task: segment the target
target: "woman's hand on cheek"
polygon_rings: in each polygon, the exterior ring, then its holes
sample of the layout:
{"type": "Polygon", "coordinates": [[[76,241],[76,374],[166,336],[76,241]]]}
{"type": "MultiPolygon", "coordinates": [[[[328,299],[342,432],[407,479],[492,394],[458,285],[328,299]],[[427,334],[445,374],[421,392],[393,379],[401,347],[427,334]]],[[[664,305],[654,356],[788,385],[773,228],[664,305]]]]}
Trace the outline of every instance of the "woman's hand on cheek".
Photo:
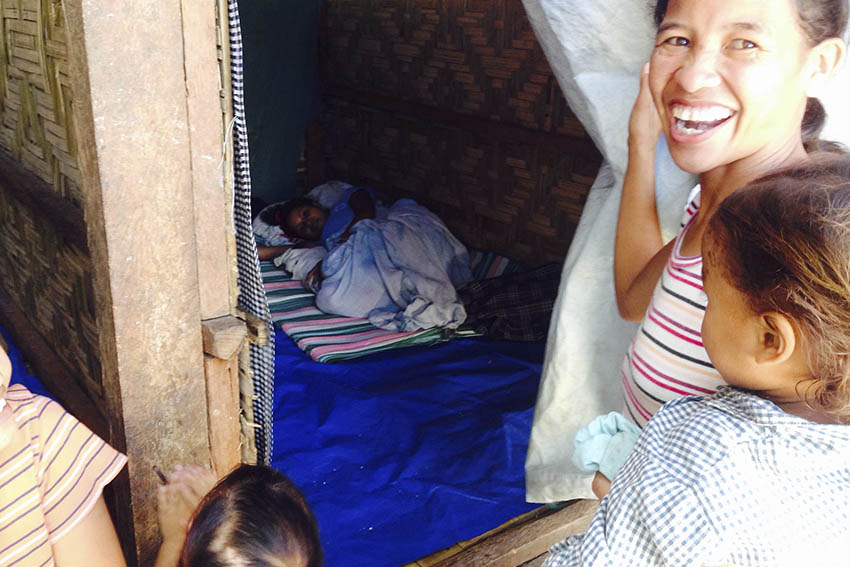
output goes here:
{"type": "Polygon", "coordinates": [[[650,93],[648,77],[649,73],[649,61],[642,68],[640,79],[640,89],[629,119],[629,137],[628,141],[630,150],[649,151],[653,153],[662,130],[662,122],[650,93]]]}

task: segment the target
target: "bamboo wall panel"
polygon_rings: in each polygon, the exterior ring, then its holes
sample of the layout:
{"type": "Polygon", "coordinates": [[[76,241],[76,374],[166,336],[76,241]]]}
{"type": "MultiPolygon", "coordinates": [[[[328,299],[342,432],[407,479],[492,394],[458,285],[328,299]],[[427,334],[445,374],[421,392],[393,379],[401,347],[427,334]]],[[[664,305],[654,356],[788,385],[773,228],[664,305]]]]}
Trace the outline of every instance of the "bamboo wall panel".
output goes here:
{"type": "Polygon", "coordinates": [[[455,234],[468,245],[496,250],[532,264],[550,261],[563,261],[567,247],[580,217],[588,189],[599,167],[598,160],[560,151],[545,144],[533,144],[501,139],[445,124],[437,124],[415,117],[392,114],[343,100],[328,98],[324,120],[334,120],[324,128],[337,134],[325,140],[326,153],[331,157],[327,165],[337,178],[382,189],[396,198],[412,198],[427,206],[445,220],[455,234]]]}
{"type": "Polygon", "coordinates": [[[495,249],[531,263],[563,259],[601,158],[583,128],[568,107],[526,17],[520,0],[326,0],[322,38],[322,70],[324,83],[323,148],[329,166],[326,175],[412,197],[440,213],[452,229],[473,246],[495,249]],[[552,143],[553,139],[569,141],[569,152],[552,143]],[[417,108],[433,109],[425,119],[417,116],[417,108]],[[369,101],[401,101],[402,105],[369,101]]]}
{"type": "Polygon", "coordinates": [[[99,395],[102,391],[97,332],[91,274],[91,261],[86,253],[53,232],[50,221],[16,199],[4,190],[0,190],[0,271],[3,275],[0,285],[22,311],[27,314],[31,323],[88,391],[99,395]]]}
{"type": "MultiPolygon", "coordinates": [[[[0,44],[0,149],[54,190],[60,205],[80,209],[83,201],[73,133],[72,96],[69,85],[64,10],[60,0],[0,0],[2,40],[0,44]]],[[[0,283],[21,309],[30,314],[32,324],[67,364],[94,393],[100,391],[101,375],[93,301],[91,260],[86,250],[69,242],[56,232],[44,212],[25,204],[26,200],[17,198],[5,187],[0,187],[0,248],[0,269],[3,275],[0,283]]]]}

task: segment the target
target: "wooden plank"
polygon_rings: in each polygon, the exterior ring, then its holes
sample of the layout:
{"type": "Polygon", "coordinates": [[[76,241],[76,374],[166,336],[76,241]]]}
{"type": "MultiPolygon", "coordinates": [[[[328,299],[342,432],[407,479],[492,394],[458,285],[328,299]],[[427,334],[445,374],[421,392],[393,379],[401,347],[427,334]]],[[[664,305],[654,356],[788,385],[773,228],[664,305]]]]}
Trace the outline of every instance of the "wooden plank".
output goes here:
{"type": "Polygon", "coordinates": [[[598,500],[578,500],[561,509],[527,522],[516,524],[467,548],[462,552],[437,564],[433,567],[514,567],[535,559],[544,554],[549,547],[571,535],[584,532],[598,506],[598,500]]]}
{"type": "Polygon", "coordinates": [[[247,335],[247,330],[245,322],[235,317],[230,315],[202,321],[202,329],[204,352],[220,359],[228,360],[234,357],[247,335]]]}
{"type": "Polygon", "coordinates": [[[239,398],[239,354],[238,349],[230,359],[223,359],[205,355],[206,392],[207,396],[207,419],[210,425],[209,436],[211,459],[213,468],[220,477],[230,472],[241,461],[240,444],[240,436],[241,426],[239,417],[240,413],[239,398]]]}
{"type": "Polygon", "coordinates": [[[544,563],[546,559],[548,554],[543,554],[527,562],[522,564],[520,567],[540,567],[544,563]]]}
{"type": "Polygon", "coordinates": [[[229,255],[229,249],[235,245],[230,192],[226,190],[224,175],[226,163],[222,156],[225,128],[220,102],[220,76],[217,51],[215,3],[192,0],[181,0],[181,12],[183,23],[183,52],[185,59],[186,100],[191,148],[191,170],[194,198],[200,308],[202,320],[231,314],[231,305],[235,303],[235,255],[229,255]]]}
{"type": "Polygon", "coordinates": [[[211,463],[201,324],[191,149],[184,63],[182,5],[180,0],[141,1],[105,0],[96,3],[68,0],[63,3],[67,25],[70,89],[73,94],[74,124],[89,245],[94,268],[94,288],[106,411],[110,427],[110,442],[129,456],[126,474],[114,486],[119,500],[116,522],[129,565],[152,565],[159,543],[156,509],[157,480],[152,464],[166,470],[181,462],[211,463]]]}

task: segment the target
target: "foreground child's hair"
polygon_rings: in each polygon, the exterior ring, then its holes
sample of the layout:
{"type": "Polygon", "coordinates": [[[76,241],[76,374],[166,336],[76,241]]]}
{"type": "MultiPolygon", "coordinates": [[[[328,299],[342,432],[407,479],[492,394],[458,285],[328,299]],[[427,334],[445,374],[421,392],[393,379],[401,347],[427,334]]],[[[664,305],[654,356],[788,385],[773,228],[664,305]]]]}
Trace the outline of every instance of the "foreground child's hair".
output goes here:
{"type": "Polygon", "coordinates": [[[777,312],[787,316],[793,323],[808,356],[812,379],[808,384],[813,387],[811,397],[806,391],[803,396],[844,423],[850,422],[850,157],[817,155],[803,167],[781,171],[762,178],[725,199],[710,222],[709,229],[726,266],[727,276],[736,288],[746,296],[754,313],[777,312]]]}
{"type": "Polygon", "coordinates": [[[181,567],[321,567],[322,559],[317,524],[303,496],[287,477],[270,467],[243,465],[221,480],[203,499],[195,513],[183,549],[180,562],[181,567]]]}

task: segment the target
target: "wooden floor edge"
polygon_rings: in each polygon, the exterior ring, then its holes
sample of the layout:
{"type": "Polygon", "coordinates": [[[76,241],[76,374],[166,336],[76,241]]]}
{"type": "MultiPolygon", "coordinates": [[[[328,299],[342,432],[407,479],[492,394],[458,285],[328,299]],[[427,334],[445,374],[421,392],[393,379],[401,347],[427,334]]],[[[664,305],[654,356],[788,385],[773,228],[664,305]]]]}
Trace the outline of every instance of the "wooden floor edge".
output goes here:
{"type": "Polygon", "coordinates": [[[544,506],[517,517],[478,537],[455,545],[408,564],[411,567],[473,567],[477,566],[518,567],[544,555],[550,546],[570,536],[584,531],[592,518],[598,506],[598,500],[577,500],[571,502],[561,509],[553,510],[544,506]]]}

